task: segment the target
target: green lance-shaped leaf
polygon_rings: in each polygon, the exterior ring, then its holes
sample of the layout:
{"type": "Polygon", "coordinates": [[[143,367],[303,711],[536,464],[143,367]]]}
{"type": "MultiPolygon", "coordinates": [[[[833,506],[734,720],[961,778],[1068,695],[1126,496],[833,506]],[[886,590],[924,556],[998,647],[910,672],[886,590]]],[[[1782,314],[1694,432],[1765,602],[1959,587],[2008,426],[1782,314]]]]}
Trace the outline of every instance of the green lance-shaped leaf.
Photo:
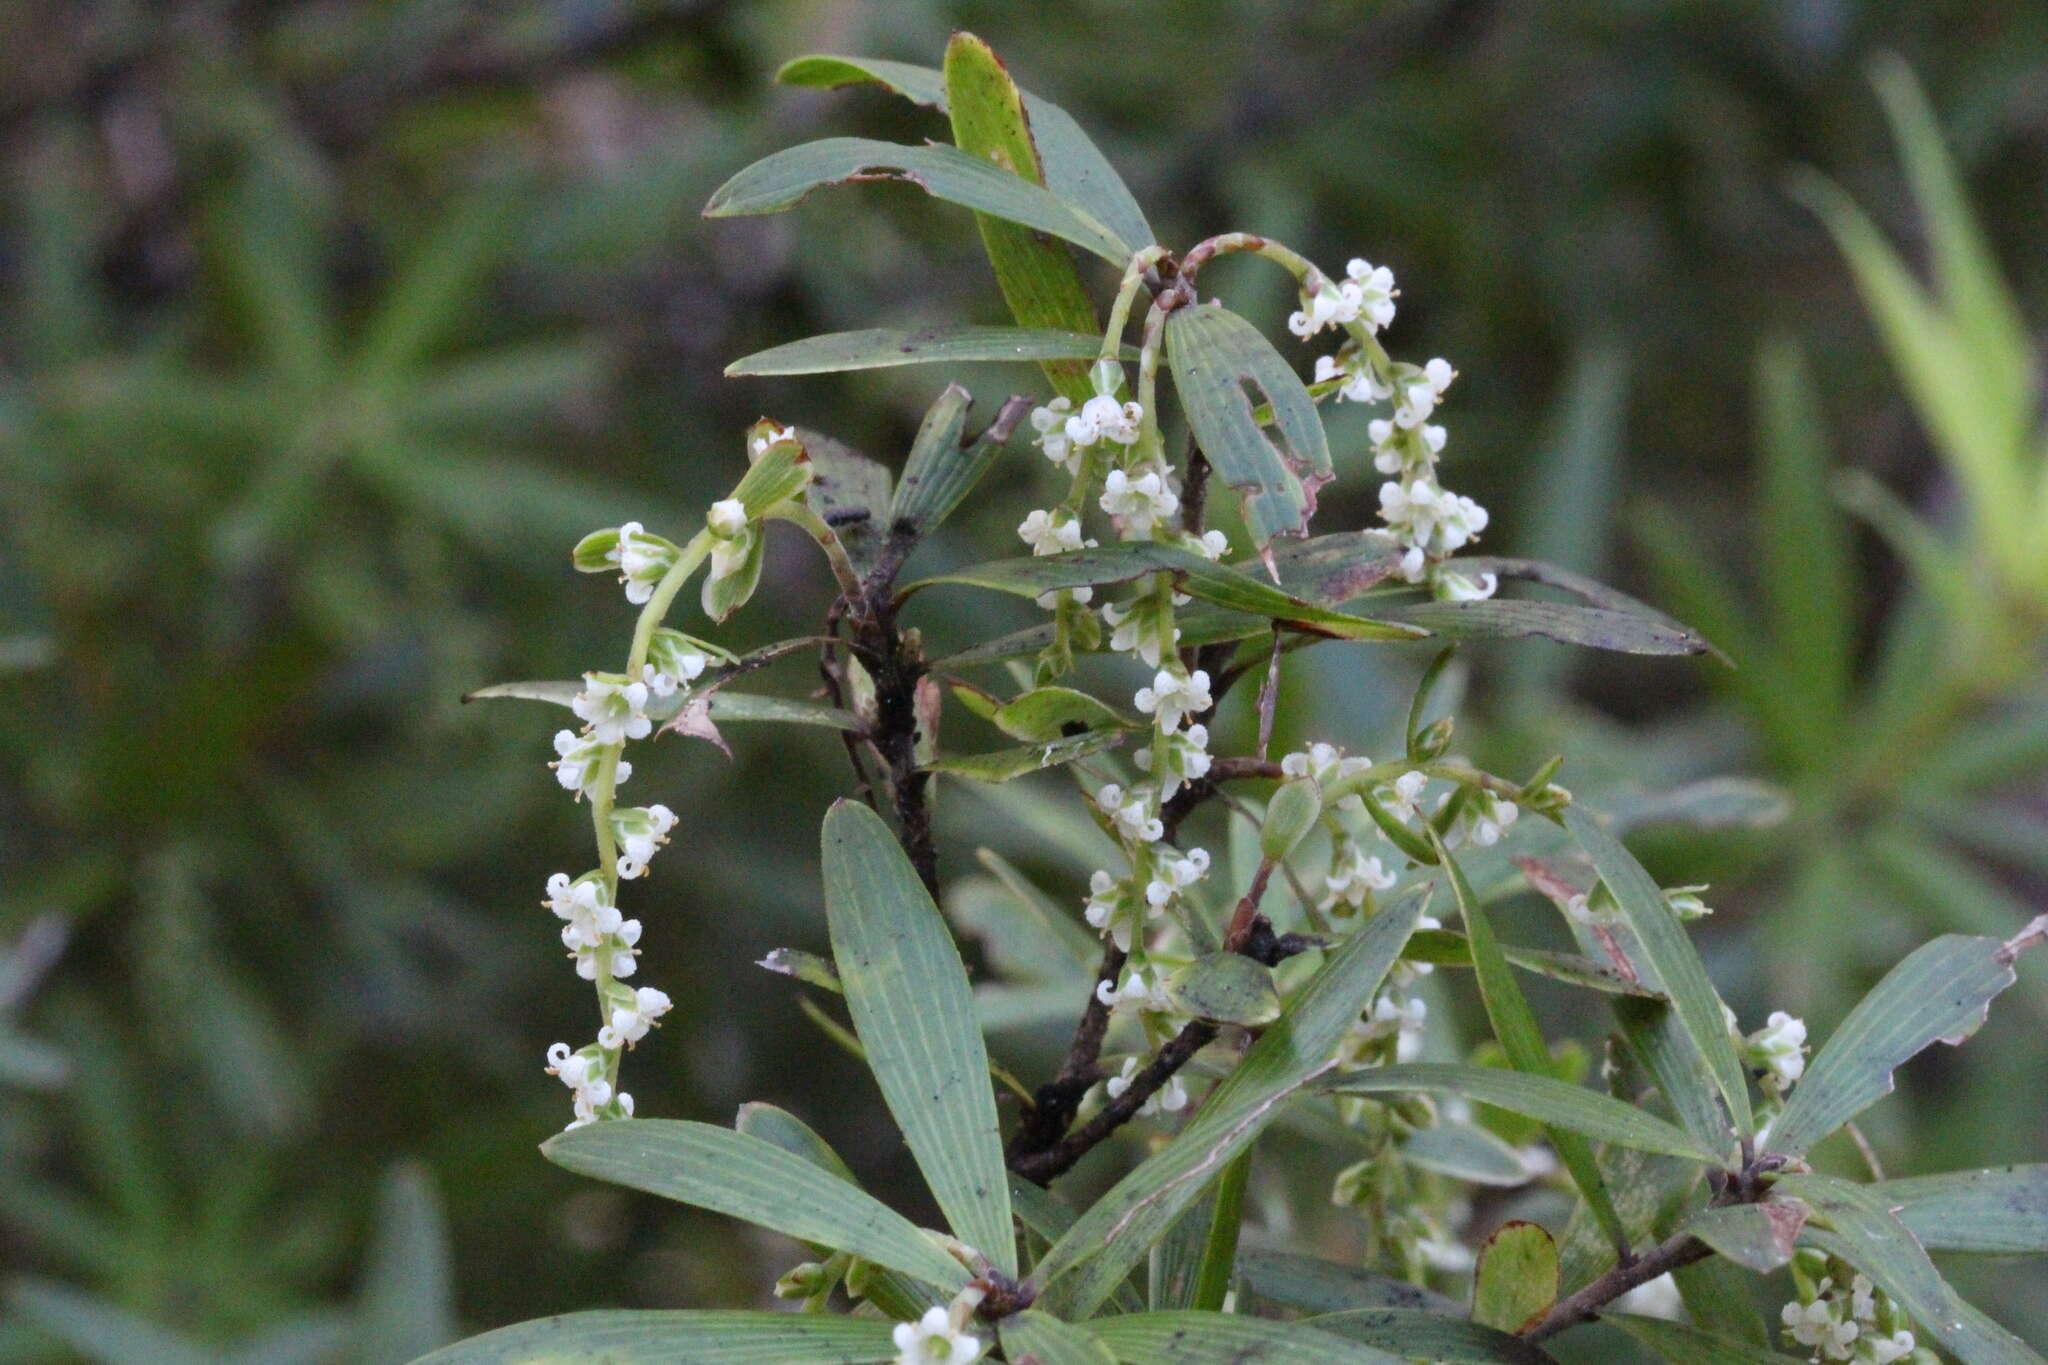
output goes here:
{"type": "Polygon", "coordinates": [[[959,385],[949,385],[926,413],[899,481],[889,516],[891,533],[917,537],[929,533],[951,514],[993,466],[1012,428],[1002,419],[973,440],[965,442],[963,433],[971,396],[959,385]]]}
{"type": "MultiPolygon", "coordinates": [[[[1621,614],[1646,618],[1677,634],[1698,636],[1690,627],[1636,598],[1587,575],[1542,560],[1494,556],[1469,556],[1456,559],[1457,566],[1472,573],[1494,573],[1502,580],[1526,581],[1564,591],[1586,605],[1621,614]]],[[[1725,656],[1708,644],[1709,651],[1726,661],[1725,656]]]]}
{"type": "Polygon", "coordinates": [[[794,206],[819,187],[864,180],[901,180],[915,185],[934,197],[1070,241],[1122,268],[1133,250],[1102,225],[1042,187],[956,147],[940,145],[911,146],[860,138],[829,138],[779,151],[738,172],[715,191],[704,211],[706,217],[740,216],[778,212],[794,206]]]}
{"type": "Polygon", "coordinates": [[[964,965],[939,911],[888,827],[872,809],[842,799],[827,813],[822,832],[825,903],[831,939],[850,1013],[886,1102],[954,1233],[1007,1274],[1017,1274],[1012,1212],[988,1062],[964,965]]]}
{"type": "Polygon", "coordinates": [[[1477,1126],[1440,1121],[1432,1127],[1417,1130],[1400,1143],[1401,1157],[1413,1166],[1474,1184],[1512,1188],[1527,1184],[1535,1175],[1516,1147],[1492,1132],[1477,1126]]]}
{"type": "MultiPolygon", "coordinates": [[[[1139,206],[1111,164],[1064,108],[1024,91],[1023,100],[1044,172],[1044,184],[1065,201],[1082,208],[1134,246],[1151,245],[1156,239],[1139,206]]],[[[905,63],[865,58],[814,55],[793,59],[776,74],[779,83],[830,89],[863,82],[876,83],[916,103],[947,111],[946,79],[940,70],[905,63]]]]}
{"type": "Polygon", "coordinates": [[[1305,1324],[1388,1352],[1404,1359],[1451,1363],[1455,1365],[1555,1365],[1553,1358],[1539,1347],[1505,1331],[1460,1317],[1411,1309],[1364,1309],[1318,1316],[1305,1320],[1305,1324]]]}
{"type": "Polygon", "coordinates": [[[1313,400],[1290,365],[1250,322],[1218,306],[1190,306],[1172,312],[1165,324],[1166,353],[1191,430],[1219,477],[1239,494],[1256,546],[1263,552],[1277,536],[1301,536],[1314,509],[1317,489],[1334,475],[1327,440],[1313,400]],[[1266,402],[1273,408],[1273,426],[1263,427],[1254,415],[1254,408],[1266,402]]]}
{"type": "Polygon", "coordinates": [[[890,1322],[836,1315],[732,1311],[606,1310],[538,1319],[485,1333],[421,1358],[415,1365],[674,1365],[886,1365],[898,1358],[890,1322]]]}
{"type": "MultiPolygon", "coordinates": [[[[732,362],[724,373],[734,377],[828,373],[930,363],[1023,362],[1095,359],[1102,343],[1098,335],[1046,327],[960,324],[913,328],[879,328],[823,334],[770,348],[732,362]]],[[[1135,349],[1125,346],[1124,359],[1136,359],[1135,349]]]]}
{"type": "Polygon", "coordinates": [[[1397,1365],[1399,1356],[1322,1331],[1304,1323],[1284,1323],[1231,1314],[1183,1311],[1106,1317],[1092,1322],[1089,1327],[1123,1365],[1397,1365]]]}
{"type": "Polygon", "coordinates": [[[1928,1250],[2000,1254],[2048,1254],[2048,1165],[2038,1164],[1955,1172],[1881,1182],[1871,1187],[1928,1250]]]}
{"type": "Polygon", "coordinates": [[[1531,1072],[1491,1067],[1427,1063],[1394,1065],[1345,1075],[1330,1087],[1337,1093],[1390,1094],[1417,1092],[1457,1096],[1522,1115],[1558,1129],[1637,1150],[1717,1165],[1722,1159],[1691,1134],[1639,1108],[1590,1089],[1531,1072]]]}
{"type": "Polygon", "coordinates": [[[1922,946],[1892,969],[1851,1012],[1814,1057],[1766,1139],[1771,1151],[1798,1156],[1893,1089],[1892,1071],[1936,1041],[1957,1045],[1983,1025],[1990,1001],[2015,981],[2014,963],[2019,948],[1994,938],[1948,934],[1922,946]]]}
{"type": "Polygon", "coordinates": [[[1033,1309],[1027,1309],[1001,1321],[997,1326],[997,1334],[1008,1360],[1014,1362],[1034,1360],[1041,1365],[1116,1365],[1107,1347],[1086,1327],[1064,1323],[1046,1313],[1033,1309]]]}
{"type": "MultiPolygon", "coordinates": [[[[1580,955],[1501,944],[1503,953],[1511,964],[1533,974],[1607,994],[1655,1000],[1663,998],[1658,992],[1609,966],[1580,955]]],[[[1468,969],[1473,964],[1469,944],[1464,935],[1450,930],[1418,930],[1403,955],[1407,960],[1468,969]]]]}
{"type": "Polygon", "coordinates": [[[1462,1314],[1462,1307],[1443,1295],[1403,1280],[1348,1265],[1294,1253],[1254,1249],[1240,1251],[1236,1267],[1239,1281],[1250,1297],[1263,1302],[1320,1314],[1332,1314],[1360,1310],[1399,1309],[1441,1314],[1462,1314]]]}
{"type": "Polygon", "coordinates": [[[1498,1229],[1481,1249],[1475,1274],[1472,1320],[1504,1332],[1514,1332],[1541,1315],[1557,1298],[1559,1283],[1559,1262],[1556,1244],[1546,1229],[1534,1223],[1514,1221],[1498,1229]]]}
{"type": "Polygon", "coordinates": [[[811,1161],[761,1139],[711,1125],[673,1120],[622,1120],[592,1124],[554,1136],[541,1148],[547,1159],[577,1173],[732,1216],[804,1241],[843,1250],[942,1287],[956,1289],[968,1282],[968,1269],[902,1216],[811,1161]]]}
{"type": "Polygon", "coordinates": [[[1033,1271],[1032,1282],[1059,1290],[1074,1317],[1100,1305],[1154,1242],[1228,1162],[1256,1138],[1291,1094],[1333,1069],[1340,1040],[1378,990],[1411,931],[1424,899],[1417,893],[1388,906],[1332,952],[1279,1021],[1271,1025],[1174,1140],[1126,1176],[1073,1224],[1033,1271]]]}
{"type": "Polygon", "coordinates": [[[1801,1239],[1849,1262],[1887,1293],[1922,1328],[1965,1365],[2043,1365],[2043,1357],[1958,1296],[1932,1264],[1923,1247],[1893,1213],[1880,1191],[1828,1176],[1809,1174],[1779,1177],[1774,1188],[1805,1201],[1812,1214],[1801,1239]]]}
{"type": "Polygon", "coordinates": [[[1422,638],[1427,631],[1415,626],[1390,624],[1340,612],[1299,598],[1240,570],[1211,562],[1179,547],[1156,542],[1135,542],[1119,545],[986,562],[915,582],[904,590],[908,593],[939,584],[963,584],[1034,598],[1050,590],[1123,583],[1160,571],[1176,573],[1180,590],[1229,610],[1267,617],[1296,628],[1336,638],[1393,640],[1422,638]]]}
{"type": "Polygon", "coordinates": [[[1668,1365],[1801,1365],[1801,1358],[1782,1355],[1763,1345],[1700,1330],[1695,1327],[1662,1319],[1617,1312],[1604,1312],[1600,1320],[1619,1326],[1668,1365]]]}
{"type": "Polygon", "coordinates": [[[1709,652],[1712,646],[1698,633],[1660,618],[1576,604],[1534,600],[1497,598],[1483,601],[1414,603],[1382,609],[1384,617],[1422,627],[1445,639],[1545,637],[1562,643],[1609,651],[1645,655],[1695,655],[1709,652]]]}
{"type": "MultiPolygon", "coordinates": [[[[720,689],[706,697],[701,693],[651,699],[645,713],[656,721],[670,721],[695,699],[707,703],[709,718],[716,723],[782,723],[808,725],[858,732],[864,727],[850,712],[810,702],[720,689]]],[[[467,693],[463,700],[514,699],[544,702],[568,708],[584,686],[580,681],[547,681],[504,682],[467,693]]]]}
{"type": "MultiPolygon", "coordinates": [[[[1431,845],[1449,878],[1465,927],[1483,1005],[1511,1066],[1522,1073],[1546,1076],[1552,1063],[1548,1045],[1492,929],[1490,917],[1438,836],[1430,830],[1431,845]]],[[[1547,1130],[1553,1146],[1584,1197],[1587,1207],[1613,1242],[1622,1243],[1626,1237],[1588,1141],[1567,1129],[1552,1127],[1547,1130]]]]}
{"type": "Polygon", "coordinates": [[[1733,1262],[1758,1274],[1766,1274],[1790,1262],[1808,1215],[1805,1206],[1794,1198],[1776,1198],[1757,1203],[1732,1205],[1703,1209],[1686,1220],[1681,1229],[1696,1237],[1733,1262]]]}
{"type": "MultiPolygon", "coordinates": [[[[989,45],[969,33],[955,33],[945,49],[944,74],[954,145],[1034,184],[1044,184],[1045,177],[1022,96],[989,45]]],[[[1082,285],[1072,257],[1062,246],[1024,227],[982,213],[976,221],[999,286],[1017,322],[1023,326],[1055,328],[1080,333],[1098,333],[1100,326],[1094,306],[1082,285]]],[[[1043,366],[1048,379],[1060,393],[1079,403],[1094,394],[1084,357],[1043,366]]]]}
{"type": "Polygon", "coordinates": [[[1067,738],[969,755],[942,755],[923,765],[923,771],[990,783],[1000,783],[1076,761],[1117,746],[1124,737],[1116,730],[1090,732],[1067,738]]]}
{"type": "Polygon", "coordinates": [[[1647,960],[1670,999],[1673,1011],[1697,1050],[1740,1132],[1751,1132],[1752,1116],[1744,1073],[1722,1011],[1721,1002],[1692,943],[1658,887],[1632,855],[1586,810],[1575,804],[1564,811],[1563,821],[1616,901],[1647,960]]]}

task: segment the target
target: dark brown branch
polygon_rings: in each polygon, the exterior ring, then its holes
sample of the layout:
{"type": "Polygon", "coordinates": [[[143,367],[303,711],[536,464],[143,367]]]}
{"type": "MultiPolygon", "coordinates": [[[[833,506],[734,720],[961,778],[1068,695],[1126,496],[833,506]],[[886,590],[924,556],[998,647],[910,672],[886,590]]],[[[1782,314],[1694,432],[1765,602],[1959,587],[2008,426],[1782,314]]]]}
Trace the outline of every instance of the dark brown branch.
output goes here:
{"type": "Polygon", "coordinates": [[[1065,1172],[1114,1131],[1126,1123],[1202,1048],[1216,1037],[1217,1026],[1201,1021],[1192,1021],[1162,1047],[1151,1063],[1136,1073],[1130,1085],[1081,1126],[1072,1130],[1045,1150],[1009,1160],[1010,1170],[1043,1186],[1065,1172]]]}
{"type": "Polygon", "coordinates": [[[1105,981],[1114,990],[1128,957],[1113,939],[1105,942],[1102,960],[1062,1066],[1056,1076],[1036,1090],[1005,1153],[1012,1170],[1033,1179],[1025,1166],[1059,1143],[1071,1125],[1083,1098],[1100,1076],[1099,1055],[1112,1011],[1097,989],[1105,981]]]}
{"type": "Polygon", "coordinates": [[[1679,1234],[1643,1255],[1617,1265],[1575,1293],[1554,1303],[1541,1319],[1518,1334],[1525,1340],[1536,1343],[1598,1316],[1599,1310],[1624,1294],[1671,1271],[1699,1261],[1712,1254],[1711,1247],[1688,1234],[1679,1234]]]}

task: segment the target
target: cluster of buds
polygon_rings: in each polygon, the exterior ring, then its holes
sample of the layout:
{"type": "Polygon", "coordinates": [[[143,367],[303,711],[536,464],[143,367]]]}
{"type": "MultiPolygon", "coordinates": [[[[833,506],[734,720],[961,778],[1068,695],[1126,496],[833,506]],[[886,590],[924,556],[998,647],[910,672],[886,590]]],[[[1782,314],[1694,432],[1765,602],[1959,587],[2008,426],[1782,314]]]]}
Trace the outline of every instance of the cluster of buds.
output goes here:
{"type": "Polygon", "coordinates": [[[1810,1348],[1813,1365],[1827,1365],[1831,1362],[1856,1362],[1860,1365],[1891,1365],[1911,1357],[1932,1363],[1933,1354],[1918,1346],[1909,1320],[1881,1289],[1846,1263],[1806,1248],[1795,1255],[1792,1267],[1798,1299],[1783,1306],[1779,1317],[1788,1335],[1799,1345],[1810,1348]]]}

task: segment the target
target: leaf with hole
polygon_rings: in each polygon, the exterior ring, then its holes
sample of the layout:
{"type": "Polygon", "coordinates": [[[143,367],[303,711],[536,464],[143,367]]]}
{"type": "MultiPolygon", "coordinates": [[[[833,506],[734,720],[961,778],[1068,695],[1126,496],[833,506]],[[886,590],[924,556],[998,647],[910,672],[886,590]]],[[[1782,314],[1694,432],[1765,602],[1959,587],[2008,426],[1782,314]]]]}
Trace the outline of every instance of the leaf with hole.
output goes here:
{"type": "Polygon", "coordinates": [[[1238,494],[1257,549],[1265,551],[1278,536],[1302,536],[1315,507],[1317,490],[1334,476],[1327,439],[1313,400],[1292,367],[1253,324],[1217,305],[1180,307],[1167,317],[1164,330],[1167,359],[1193,436],[1222,481],[1238,494]],[[1273,425],[1262,427],[1253,410],[1264,402],[1272,405],[1273,425]]]}

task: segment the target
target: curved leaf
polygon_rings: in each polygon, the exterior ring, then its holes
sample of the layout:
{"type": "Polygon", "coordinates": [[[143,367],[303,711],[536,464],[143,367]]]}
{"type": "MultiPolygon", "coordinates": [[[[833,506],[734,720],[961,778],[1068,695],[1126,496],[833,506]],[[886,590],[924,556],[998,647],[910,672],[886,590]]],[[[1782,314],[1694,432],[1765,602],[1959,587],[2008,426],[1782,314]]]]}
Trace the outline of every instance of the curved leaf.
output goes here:
{"type": "Polygon", "coordinates": [[[1295,628],[1337,638],[1390,640],[1421,638],[1426,632],[1412,626],[1394,625],[1340,612],[1303,600],[1234,568],[1214,563],[1179,547],[1159,542],[1132,542],[1112,546],[986,562],[918,581],[903,589],[906,594],[939,584],[971,585],[1031,598],[1056,589],[1118,584],[1160,571],[1176,573],[1180,590],[1200,599],[1239,612],[1268,617],[1295,628]]]}
{"type": "Polygon", "coordinates": [[[1817,1174],[1781,1176],[1773,1187],[1804,1200],[1813,1213],[1802,1239],[1848,1261],[1890,1295],[1910,1317],[1966,1365],[2044,1365],[2042,1356],[1960,1298],[1928,1259],[1925,1250],[1888,1207],[1883,1196],[1872,1188],[1817,1174]]]}
{"type": "Polygon", "coordinates": [[[1507,1332],[1465,1318],[1408,1309],[1370,1309],[1317,1316],[1303,1323],[1407,1358],[1466,1365],[1556,1365],[1552,1357],[1541,1348],[1507,1332]]]}
{"type": "Polygon", "coordinates": [[[1349,1265],[1294,1253],[1253,1249],[1240,1251],[1236,1269],[1241,1285],[1256,1300],[1321,1314],[1332,1314],[1371,1309],[1405,1309],[1437,1314],[1461,1314],[1462,1308],[1451,1299],[1410,1282],[1349,1265]]]}
{"type": "Polygon", "coordinates": [[[576,1313],[530,1321],[479,1335],[420,1359],[414,1365],[672,1365],[686,1360],[692,1365],[886,1365],[897,1358],[891,1323],[836,1315],[730,1311],[611,1310],[576,1313]]]}
{"type": "Polygon", "coordinates": [[[1614,897],[1649,964],[1671,999],[1671,1008],[1705,1064],[1739,1131],[1746,1133],[1752,1129],[1752,1114],[1744,1073],[1722,1012],[1721,1002],[1692,943],[1658,887],[1627,849],[1583,808],[1575,804],[1563,811],[1564,823],[1614,897]]]}
{"type": "Polygon", "coordinates": [[[1495,1067],[1422,1063],[1373,1068],[1344,1076],[1328,1087],[1337,1093],[1372,1094],[1417,1092],[1454,1095],[1532,1118],[1544,1124],[1628,1148],[1716,1165],[1722,1160],[1689,1133],[1637,1107],[1595,1091],[1535,1073],[1495,1067]]]}
{"type": "Polygon", "coordinates": [[[1238,494],[1257,548],[1263,552],[1277,536],[1302,536],[1315,508],[1317,490],[1334,476],[1327,440],[1315,403],[1291,365],[1251,323],[1220,306],[1181,307],[1169,315],[1164,326],[1167,357],[1191,431],[1220,478],[1238,494]],[[1254,415],[1255,407],[1269,402],[1273,411],[1272,436],[1254,415]]]}
{"type": "Polygon", "coordinates": [[[1927,943],[1896,965],[1857,1005],[1816,1054],[1766,1138],[1771,1151],[1798,1156],[1893,1089],[1892,1071],[1935,1041],[1959,1044],[1985,1022],[1990,1001],[2014,982],[2016,949],[1996,938],[1947,935],[1927,943]]]}
{"type": "Polygon", "coordinates": [[[1300,1323],[1283,1323],[1231,1314],[1184,1311],[1113,1316],[1091,1322],[1090,1329],[1124,1365],[1398,1365],[1399,1357],[1300,1323]]]}
{"type": "Polygon", "coordinates": [[[1194,1018],[1253,1027],[1272,1022],[1281,1013],[1281,1001],[1270,969],[1239,953],[1220,952],[1203,955],[1173,972],[1164,983],[1164,990],[1182,1012],[1194,1018]]]}
{"type": "Polygon", "coordinates": [[[2003,1254],[2048,1254],[2048,1165],[2035,1164],[1956,1172],[1881,1182],[1873,1187],[1910,1231],[1930,1250],[2003,1254]]]}
{"type": "Polygon", "coordinates": [[[1682,1226],[1682,1230],[1701,1240],[1727,1259],[1757,1274],[1766,1274],[1790,1262],[1808,1212],[1797,1199],[1787,1199],[1706,1208],[1694,1214],[1682,1226]]]}
{"type": "MultiPolygon", "coordinates": [[[[784,723],[809,725],[858,732],[864,727],[850,712],[806,701],[724,690],[706,693],[701,690],[650,700],[645,713],[655,721],[670,721],[694,699],[707,702],[710,718],[717,723],[784,723]]],[[[510,682],[483,687],[465,695],[463,701],[509,698],[544,702],[569,708],[584,685],[579,680],[510,682]]]]}
{"type": "Polygon", "coordinates": [[[1619,1326],[1669,1365],[1801,1365],[1801,1358],[1782,1355],[1762,1345],[1708,1332],[1669,1320],[1616,1312],[1603,1312],[1600,1320],[1619,1326]]]}
{"type": "Polygon", "coordinates": [[[675,1120],[620,1120],[597,1123],[559,1134],[542,1146],[545,1157],[577,1173],[732,1216],[804,1241],[840,1249],[951,1290],[968,1281],[967,1269],[901,1215],[811,1161],[761,1139],[711,1125],[675,1120]]]}
{"type": "Polygon", "coordinates": [[[1479,601],[1431,601],[1384,608],[1385,617],[1417,625],[1447,639],[1544,637],[1564,643],[1616,652],[1649,655],[1694,655],[1711,651],[1710,643],[1696,632],[1662,618],[1574,604],[1534,600],[1496,598],[1479,601]]]}
{"type": "Polygon", "coordinates": [[[708,218],[778,212],[794,206],[819,187],[863,180],[899,180],[914,184],[931,196],[1059,237],[1123,267],[1134,250],[1111,231],[1044,188],[955,147],[943,145],[901,145],[870,139],[841,137],[803,144],[772,154],[735,174],[715,191],[703,212],[708,218]]]}
{"type": "MultiPolygon", "coordinates": [[[[1024,91],[1023,101],[1032,126],[1047,186],[1064,200],[1084,208],[1126,241],[1139,246],[1152,244],[1156,238],[1134,198],[1107,159],[1064,108],[1024,91]]],[[[834,56],[804,56],[790,61],[777,74],[778,82],[829,89],[862,82],[875,82],[919,104],[948,109],[944,77],[937,69],[884,60],[834,56]]]]}
{"type": "Polygon", "coordinates": [[[1067,1324],[1035,1309],[1027,1309],[1003,1320],[996,1328],[1006,1357],[1011,1363],[1034,1362],[1038,1365],[1116,1365],[1109,1351],[1086,1327],[1067,1324]]]}
{"type": "MultiPolygon", "coordinates": [[[[732,377],[826,373],[928,363],[1027,362],[1061,359],[1093,360],[1102,344],[1098,335],[1044,328],[960,324],[913,328],[876,328],[818,335],[757,352],[731,363],[724,372],[732,377]]],[[[1126,345],[1124,359],[1135,359],[1136,351],[1126,345]]]]}
{"type": "Polygon", "coordinates": [[[867,806],[840,800],[829,811],[822,829],[825,906],[834,954],[854,1024],[885,1100],[954,1233],[1008,1275],[1017,1274],[1009,1188],[988,1064],[964,964],[937,908],[887,825],[867,806]]]}
{"type": "Polygon", "coordinates": [[[1319,971],[1299,990],[1287,1012],[1262,1035],[1173,1141],[1118,1182],[1056,1242],[1032,1273],[1033,1284],[1060,1288],[1075,1317],[1096,1308],[1214,1176],[1270,1123],[1287,1097],[1333,1068],[1339,1042],[1381,985],[1419,915],[1424,897],[1415,893],[1387,907],[1329,954],[1319,971]]]}
{"type": "Polygon", "coordinates": [[[921,771],[960,777],[979,782],[1000,783],[1076,761],[1117,746],[1122,742],[1123,734],[1115,729],[1089,732],[1069,738],[969,755],[942,755],[923,765],[921,771]]]}

